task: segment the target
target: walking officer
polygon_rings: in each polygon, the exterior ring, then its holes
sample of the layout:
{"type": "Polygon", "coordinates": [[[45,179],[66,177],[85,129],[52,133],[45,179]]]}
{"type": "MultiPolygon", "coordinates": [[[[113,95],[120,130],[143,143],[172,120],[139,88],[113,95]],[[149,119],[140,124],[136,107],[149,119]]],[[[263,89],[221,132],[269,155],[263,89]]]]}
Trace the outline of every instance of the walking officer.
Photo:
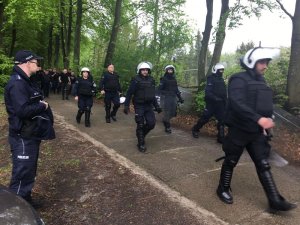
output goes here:
{"type": "Polygon", "coordinates": [[[60,74],[59,79],[59,83],[61,87],[62,95],[62,100],[69,100],[68,95],[69,97],[69,90],[71,83],[71,82],[68,71],[67,69],[63,69],[63,72],[60,74]]]}
{"type": "Polygon", "coordinates": [[[140,152],[146,152],[145,140],[145,136],[155,127],[155,115],[153,111],[153,105],[158,113],[162,111],[158,104],[157,100],[155,96],[155,81],[151,75],[150,77],[152,66],[149,62],[141,62],[137,67],[137,74],[132,80],[128,89],[124,106],[124,113],[128,115],[131,98],[133,95],[133,102],[135,113],[135,121],[137,125],[136,130],[136,134],[138,141],[137,147],[140,152]]]}
{"type": "Polygon", "coordinates": [[[120,93],[122,92],[121,87],[119,80],[119,76],[114,72],[114,66],[115,65],[111,64],[107,66],[107,71],[104,72],[102,78],[101,78],[99,87],[101,91],[101,94],[104,95],[105,93],[104,101],[105,105],[106,117],[106,122],[110,124],[110,119],[111,117],[113,121],[116,121],[116,114],[120,105],[120,93]],[[113,108],[111,112],[111,109],[111,103],[113,103],[113,108]]]}
{"type": "Polygon", "coordinates": [[[185,102],[184,101],[181,96],[181,94],[178,88],[177,81],[175,77],[175,67],[172,65],[167,65],[165,68],[165,73],[163,77],[161,78],[159,88],[158,88],[160,92],[160,101],[163,111],[164,115],[163,116],[163,123],[165,128],[165,132],[168,133],[172,133],[171,129],[170,120],[171,118],[176,116],[177,110],[177,97],[179,101],[181,103],[185,102]]]}
{"type": "Polygon", "coordinates": [[[90,127],[90,119],[91,109],[93,105],[93,97],[96,91],[96,84],[90,76],[90,72],[89,68],[85,67],[84,66],[81,70],[81,76],[76,80],[74,90],[75,100],[78,101],[78,108],[79,108],[77,113],[76,118],[77,123],[80,123],[82,115],[85,113],[85,125],[86,127],[90,127]]]}
{"type": "Polygon", "coordinates": [[[21,50],[16,53],[13,71],[9,81],[5,88],[5,104],[8,115],[9,127],[9,143],[11,148],[12,160],[12,175],[9,187],[11,191],[22,197],[35,207],[37,202],[32,200],[32,189],[34,185],[37,170],[39,151],[41,140],[54,139],[55,137],[55,133],[53,127],[53,114],[47,102],[43,100],[42,91],[30,80],[30,76],[38,70],[38,60],[42,58],[27,50],[21,50]]]}
{"type": "Polygon", "coordinates": [[[199,138],[199,131],[209,120],[213,116],[215,116],[217,120],[217,130],[218,128],[217,141],[222,144],[224,137],[224,121],[223,123],[224,117],[225,109],[227,98],[227,92],[225,83],[223,77],[224,67],[221,63],[217,63],[212,69],[212,74],[208,76],[205,89],[205,100],[206,106],[202,115],[196,124],[192,127],[192,134],[194,138],[199,138]]]}
{"type": "Polygon", "coordinates": [[[225,153],[225,159],[222,166],[217,194],[222,201],[228,204],[233,204],[233,198],[230,191],[230,185],[234,168],[237,164],[245,147],[248,152],[255,165],[257,174],[267,196],[270,208],[272,210],[289,211],[297,206],[290,203],[281,196],[272,177],[271,168],[268,159],[270,148],[266,134],[270,128],[275,126],[272,116],[273,112],[272,91],[264,79],[264,75],[269,63],[273,57],[278,51],[274,49],[260,47],[256,47],[248,51],[241,60],[241,65],[245,71],[235,74],[230,77],[228,88],[228,109],[227,107],[225,122],[228,127],[228,133],[224,139],[223,150],[225,153]]]}

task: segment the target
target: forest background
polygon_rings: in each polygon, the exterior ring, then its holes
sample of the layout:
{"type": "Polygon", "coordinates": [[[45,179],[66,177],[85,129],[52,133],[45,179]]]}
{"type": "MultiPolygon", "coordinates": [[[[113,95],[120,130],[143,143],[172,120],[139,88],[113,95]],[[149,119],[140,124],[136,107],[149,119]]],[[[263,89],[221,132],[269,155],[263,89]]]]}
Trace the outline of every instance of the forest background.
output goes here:
{"type": "Polygon", "coordinates": [[[256,46],[253,42],[241,43],[234,53],[226,54],[221,54],[227,30],[243,26],[243,18],[250,17],[258,17],[265,11],[280,11],[292,20],[292,25],[291,47],[281,48],[281,56],[273,62],[267,72],[266,77],[275,94],[274,99],[276,103],[297,114],[300,110],[300,91],[298,87],[300,83],[300,13],[300,0],[295,1],[295,10],[292,14],[286,10],[283,1],[277,0],[246,0],[242,1],[234,0],[222,0],[217,26],[212,26],[214,4],[215,0],[209,0],[203,1],[203,5],[206,9],[205,27],[195,30],[190,26],[184,10],[185,0],[146,0],[140,1],[128,0],[10,0],[0,0],[0,93],[8,80],[13,63],[13,56],[18,49],[29,49],[44,57],[41,68],[70,68],[78,74],[81,67],[89,67],[97,82],[108,63],[113,63],[121,79],[123,90],[127,89],[128,83],[135,74],[137,64],[142,61],[149,61],[154,65],[152,74],[158,82],[164,72],[163,68],[169,64],[175,65],[177,78],[181,86],[195,90],[195,109],[201,111],[204,105],[203,96],[204,82],[213,65],[218,62],[222,62],[226,66],[225,75],[226,80],[231,74],[240,71],[239,58],[249,49],[256,46]],[[214,47],[212,51],[207,46],[213,43],[214,47]]]}

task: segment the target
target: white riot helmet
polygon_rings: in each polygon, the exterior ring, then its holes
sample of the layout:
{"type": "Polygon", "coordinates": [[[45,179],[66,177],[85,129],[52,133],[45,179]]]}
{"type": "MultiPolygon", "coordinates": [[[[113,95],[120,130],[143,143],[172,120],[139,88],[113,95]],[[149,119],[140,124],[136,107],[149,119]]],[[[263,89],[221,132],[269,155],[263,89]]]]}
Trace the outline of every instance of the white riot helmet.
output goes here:
{"type": "Polygon", "coordinates": [[[218,63],[212,67],[212,73],[216,74],[218,70],[222,70],[223,69],[224,71],[225,68],[223,64],[219,63],[218,63]]]}
{"type": "Polygon", "coordinates": [[[152,64],[149,62],[141,62],[137,67],[137,73],[139,73],[141,69],[148,69],[150,74],[151,71],[152,69],[152,64]]]}
{"type": "Polygon", "coordinates": [[[81,70],[81,72],[90,72],[89,68],[85,67],[84,66],[81,70]]]}
{"type": "Polygon", "coordinates": [[[280,52],[280,49],[261,47],[257,47],[249,50],[248,50],[244,57],[241,60],[241,65],[249,69],[254,69],[256,62],[263,59],[272,60],[274,57],[279,56],[280,52]]]}
{"type": "Polygon", "coordinates": [[[175,67],[172,65],[168,65],[165,67],[165,71],[167,71],[168,69],[172,69],[175,73],[175,67]]]}

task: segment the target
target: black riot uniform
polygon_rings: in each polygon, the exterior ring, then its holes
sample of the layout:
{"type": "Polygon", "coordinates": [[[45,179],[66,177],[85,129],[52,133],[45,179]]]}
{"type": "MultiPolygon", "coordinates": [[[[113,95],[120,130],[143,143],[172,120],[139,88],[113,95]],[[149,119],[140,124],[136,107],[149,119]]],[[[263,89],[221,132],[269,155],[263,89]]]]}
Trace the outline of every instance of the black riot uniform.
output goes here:
{"type": "Polygon", "coordinates": [[[160,95],[160,103],[164,113],[163,118],[163,123],[165,128],[165,132],[167,133],[171,133],[171,127],[170,120],[171,118],[176,116],[177,110],[177,97],[180,103],[182,103],[185,101],[182,99],[180,91],[179,92],[177,81],[175,77],[175,70],[174,66],[170,65],[169,65],[165,67],[165,73],[163,77],[161,78],[159,87],[158,88],[160,95]]]}
{"type": "Polygon", "coordinates": [[[155,107],[156,111],[160,113],[161,109],[158,104],[157,100],[155,96],[155,80],[150,75],[144,76],[141,74],[141,70],[145,67],[150,73],[150,66],[145,63],[140,68],[138,67],[139,74],[133,78],[131,82],[126,96],[126,100],[124,104],[124,113],[128,114],[131,98],[133,95],[133,101],[135,113],[135,121],[137,125],[136,130],[136,134],[138,141],[138,147],[139,151],[144,152],[146,151],[145,142],[145,137],[149,132],[151,130],[155,127],[156,120],[155,119],[155,115],[153,111],[153,106],[155,107]]]}
{"type": "Polygon", "coordinates": [[[68,95],[69,97],[69,91],[71,83],[70,79],[69,74],[65,68],[61,74],[60,73],[59,81],[61,86],[62,96],[62,100],[69,100],[68,95]]]}
{"type": "Polygon", "coordinates": [[[258,72],[258,68],[264,67],[265,70],[271,58],[258,58],[261,57],[266,57],[264,49],[258,48],[258,51],[252,55],[256,49],[248,51],[243,59],[242,64],[246,71],[231,76],[228,87],[228,107],[225,118],[225,122],[228,127],[228,133],[224,139],[223,150],[225,153],[225,159],[222,166],[217,194],[222,201],[228,204],[234,203],[230,190],[230,185],[234,168],[237,164],[245,147],[248,152],[255,165],[258,176],[269,201],[269,205],[272,210],[277,210],[286,211],[296,207],[295,205],[288,202],[280,195],[271,174],[270,167],[268,160],[270,149],[266,132],[263,127],[271,127],[273,124],[271,117],[273,112],[272,95],[272,91],[267,85],[264,79],[263,74],[258,72]],[[263,120],[272,125],[267,126],[261,122],[263,120]]]}
{"type": "Polygon", "coordinates": [[[105,91],[105,95],[104,99],[106,115],[106,122],[110,124],[110,118],[112,118],[115,122],[116,120],[116,114],[120,106],[120,93],[122,92],[121,87],[119,80],[119,74],[118,76],[115,72],[111,72],[107,71],[105,72],[104,72],[102,77],[100,81],[99,87],[101,91],[103,90],[105,91]],[[111,112],[111,109],[111,103],[113,103],[113,108],[111,112]]]}
{"type": "Polygon", "coordinates": [[[199,131],[209,120],[213,116],[215,116],[217,120],[217,130],[218,128],[217,141],[221,144],[224,138],[224,116],[227,99],[227,94],[226,85],[224,81],[223,76],[224,67],[223,67],[215,72],[208,76],[205,89],[205,98],[206,106],[202,115],[196,124],[193,126],[192,131],[193,137],[198,138],[199,136],[199,131]]]}
{"type": "MultiPolygon", "coordinates": [[[[78,97],[78,108],[79,108],[77,113],[76,118],[77,123],[80,123],[82,114],[85,114],[85,125],[86,127],[90,127],[90,119],[91,109],[93,105],[93,97],[96,91],[96,86],[95,82],[91,79],[89,71],[85,71],[89,74],[86,78],[82,76],[76,79],[74,90],[74,95],[78,97]]],[[[81,74],[84,72],[83,70],[81,74]]]]}

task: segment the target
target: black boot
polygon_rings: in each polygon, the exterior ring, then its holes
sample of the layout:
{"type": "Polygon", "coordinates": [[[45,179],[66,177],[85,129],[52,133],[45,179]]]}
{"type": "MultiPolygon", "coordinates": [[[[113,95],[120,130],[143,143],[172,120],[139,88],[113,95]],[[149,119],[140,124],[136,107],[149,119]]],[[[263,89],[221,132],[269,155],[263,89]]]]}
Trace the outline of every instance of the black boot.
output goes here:
{"type": "Polygon", "coordinates": [[[85,113],[85,125],[86,127],[90,127],[90,110],[86,110],[85,113]]]}
{"type": "Polygon", "coordinates": [[[271,173],[270,170],[265,170],[267,171],[259,172],[258,171],[258,175],[268,199],[270,208],[271,210],[282,211],[288,211],[297,207],[296,205],[285,200],[279,193],[277,189],[276,185],[274,181],[271,173]]]}
{"type": "Polygon", "coordinates": [[[82,115],[83,115],[84,111],[82,110],[78,110],[78,112],[76,116],[76,120],[78,124],[80,123],[82,115]]]}
{"type": "Polygon", "coordinates": [[[217,194],[220,199],[221,200],[227,204],[232,204],[233,202],[233,198],[231,194],[231,192],[230,185],[233,172],[233,169],[223,164],[222,166],[220,178],[219,185],[216,192],[217,192],[217,194]]]}
{"type": "Polygon", "coordinates": [[[167,122],[164,121],[163,123],[165,127],[165,132],[169,134],[173,133],[172,132],[171,127],[170,129],[170,124],[171,123],[167,122]]]}
{"type": "Polygon", "coordinates": [[[106,123],[110,123],[111,122],[110,117],[110,109],[106,109],[106,113],[105,120],[106,118],[106,123]]]}
{"type": "Polygon", "coordinates": [[[138,142],[137,146],[139,151],[144,153],[146,151],[145,140],[144,128],[144,124],[137,124],[136,134],[138,141],[138,142]]]}
{"type": "Polygon", "coordinates": [[[105,120],[106,118],[106,123],[110,123],[111,122],[110,119],[111,115],[110,108],[111,110],[111,105],[106,105],[105,108],[106,113],[105,120]]]}
{"type": "Polygon", "coordinates": [[[218,125],[218,131],[217,138],[217,142],[221,144],[223,143],[225,135],[224,126],[225,125],[218,125]]]}
{"type": "Polygon", "coordinates": [[[195,125],[192,129],[192,136],[195,138],[199,138],[199,130],[196,130],[195,125]]]}
{"type": "Polygon", "coordinates": [[[118,108],[121,106],[115,105],[113,107],[112,113],[111,111],[110,115],[113,121],[117,121],[116,116],[116,112],[117,114],[118,108]]]}

